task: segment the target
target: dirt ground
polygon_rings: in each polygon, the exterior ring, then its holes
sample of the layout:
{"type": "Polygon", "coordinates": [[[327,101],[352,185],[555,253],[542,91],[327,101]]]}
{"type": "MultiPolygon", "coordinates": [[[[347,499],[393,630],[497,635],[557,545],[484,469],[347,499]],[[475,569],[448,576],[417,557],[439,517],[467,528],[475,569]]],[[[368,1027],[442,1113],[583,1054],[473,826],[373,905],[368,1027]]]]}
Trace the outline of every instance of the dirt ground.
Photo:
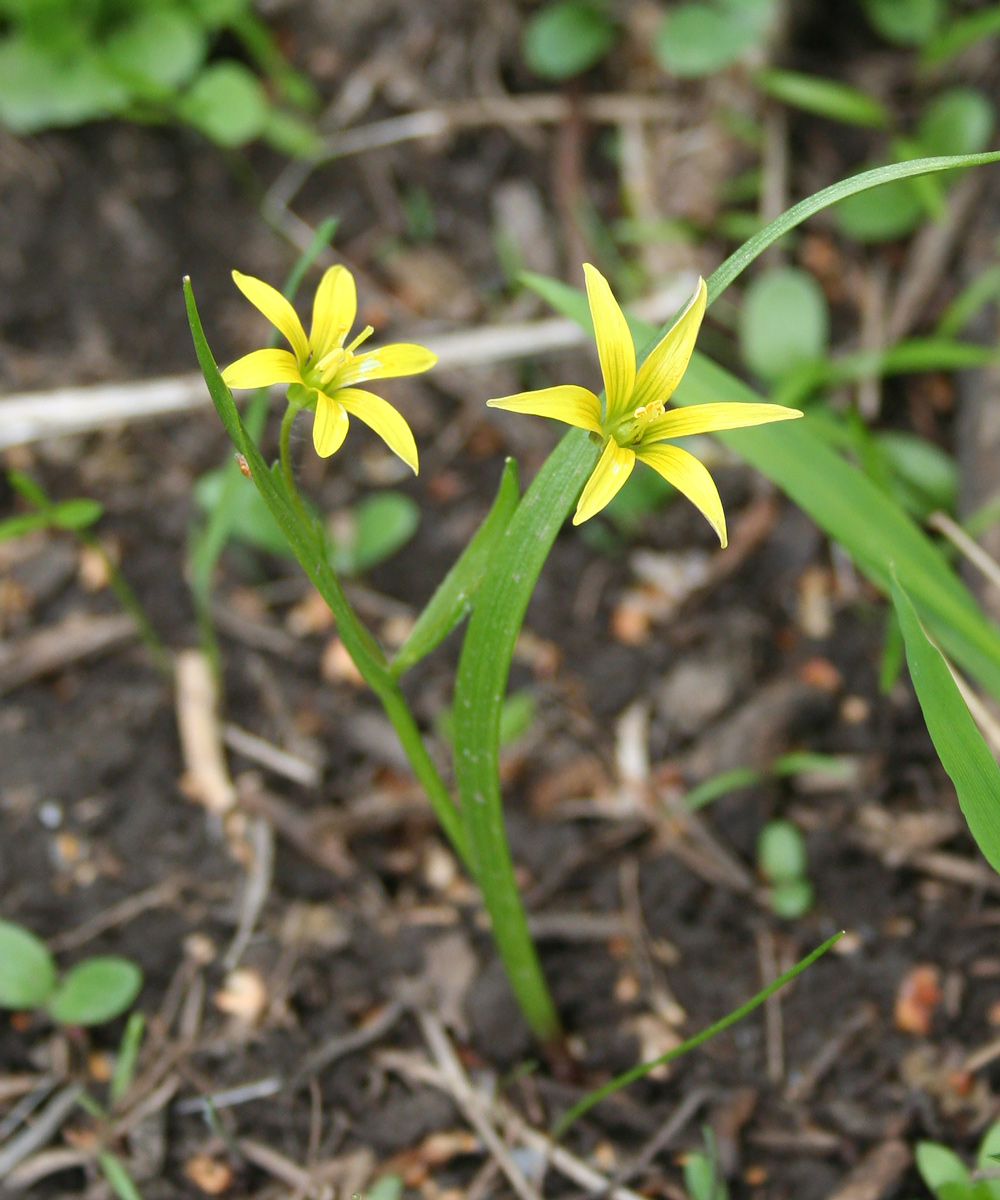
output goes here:
{"type": "MultiPolygon", "coordinates": [[[[737,461],[715,468],[734,534],[724,557],[696,512],[680,502],[644,518],[631,540],[564,529],[532,599],[511,683],[533,695],[539,715],[504,757],[509,836],[571,1053],[563,1064],[545,1060],[516,1012],[471,889],[441,838],[375,700],[353,682],[294,564],[235,545],[225,554],[216,591],[226,721],[314,766],[320,782],[305,787],[231,749],[241,817],[224,827],[185,795],[172,689],[135,640],[0,694],[0,912],[48,939],[64,964],[98,951],[132,956],[146,973],[139,1003],[151,1026],[138,1082],[154,1097],[118,1144],[146,1198],[308,1195],[288,1168],[318,1170],[348,1194],[390,1171],[428,1200],[510,1194],[453,1096],[418,1071],[429,1033],[404,997],[419,988],[476,1086],[493,1087],[527,1124],[542,1130],[589,1088],[722,1016],[839,928],[845,939],[772,1003],[669,1069],[597,1107],[567,1135],[568,1149],[611,1175],[658,1139],[630,1184],[647,1196],[680,1197],[680,1160],[712,1127],[733,1196],[775,1200],[921,1193],[904,1147],[930,1135],[966,1150],[999,1110],[1000,1056],[982,1055],[1000,1024],[999,883],[978,859],[904,673],[886,696],[878,691],[884,604],[806,518],[737,461]],[[805,832],[816,906],[794,923],[773,917],[754,876],[754,842],[764,820],[787,815],[805,832]],[[684,820],[675,803],[686,788],[736,766],[765,768],[789,749],[838,756],[839,772],[808,771],[737,790],[684,820]],[[231,952],[263,841],[274,853],[265,900],[237,965],[231,952]],[[672,607],[661,580],[708,562],[704,583],[672,607]],[[192,1099],[263,1081],[259,1097],[220,1098],[211,1119],[192,1099]],[[867,1176],[871,1190],[837,1191],[867,1176]]],[[[284,165],[266,150],[231,159],[184,131],[106,124],[0,144],[0,391],[11,392],[193,370],[179,279],[190,272],[213,349],[222,362],[260,343],[261,322],[228,281],[232,267],[280,282],[298,251],[260,216],[260,198],[284,165]]],[[[580,193],[606,221],[619,214],[618,184],[598,127],[575,116],[557,126],[492,127],[370,151],[315,170],[292,205],[307,224],[337,215],[336,252],[358,273],[362,320],[407,337],[542,313],[507,286],[494,246],[497,194],[506,185],[544,219],[527,264],[572,278],[582,231],[565,217],[580,193]],[[429,199],[434,231],[414,229],[414,195],[429,199]]],[[[445,371],[387,387],[421,444],[420,478],[400,479],[372,437],[321,465],[300,430],[296,452],[302,485],[327,513],[388,484],[416,499],[422,519],[411,543],[351,586],[361,612],[386,640],[427,598],[489,506],[505,453],[515,453],[527,480],[555,439],[555,429],[486,412],[484,399],[544,380],[596,380],[589,353],[564,351],[533,361],[445,371]]],[[[231,453],[214,413],[201,413],[7,450],[6,464],[31,471],[58,497],[96,496],[107,508],[98,529],[171,651],[198,642],[184,567],[196,479],[231,453]]],[[[373,93],[351,124],[469,96],[538,91],[515,50],[523,14],[512,4],[279,5],[282,45],[333,101],[363,77],[373,93]]],[[[650,133],[663,214],[689,216],[745,165],[745,151],[710,120],[720,96],[752,106],[739,77],[678,87],[626,49],[570,91],[646,90],[677,99],[681,116],[650,133]]],[[[0,546],[0,653],[72,617],[119,611],[71,537],[51,535],[0,546]]],[[[99,1084],[123,1022],[83,1035],[8,1013],[0,1022],[0,1080],[78,1074],[99,1084]]],[[[892,74],[895,61],[858,20],[828,21],[807,6],[787,61],[834,74],[847,62],[892,74]]],[[[793,199],[845,174],[869,153],[868,135],[792,117],[793,199]]],[[[957,390],[947,376],[912,376],[885,387],[885,422],[952,444],[957,390]]],[[[847,247],[820,220],[794,253],[862,273],[900,269],[905,249],[847,247]]],[[[406,691],[426,729],[448,699],[459,643],[455,636],[406,678],[406,691]]],[[[110,1194],[79,1166],[46,1176],[30,1192],[41,1197],[110,1194]]],[[[931,307],[955,292],[967,248],[991,232],[985,201],[960,242],[931,307]]],[[[663,266],[712,269],[727,247],[712,238],[663,266]]],[[[66,1146],[85,1145],[90,1120],[78,1112],[63,1131],[66,1146]]],[[[844,338],[856,331],[857,311],[842,297],[834,318],[844,338]]],[[[580,1187],[549,1169],[546,1195],[580,1195],[580,1187]]],[[[720,318],[708,331],[731,360],[731,332],[720,318]]]]}

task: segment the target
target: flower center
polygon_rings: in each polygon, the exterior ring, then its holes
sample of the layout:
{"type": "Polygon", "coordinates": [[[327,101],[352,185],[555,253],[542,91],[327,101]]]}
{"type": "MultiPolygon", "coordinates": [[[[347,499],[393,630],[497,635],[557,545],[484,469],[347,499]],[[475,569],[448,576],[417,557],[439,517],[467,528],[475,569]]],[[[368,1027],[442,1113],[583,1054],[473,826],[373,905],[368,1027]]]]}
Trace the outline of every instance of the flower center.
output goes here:
{"type": "Polygon", "coordinates": [[[630,417],[623,419],[611,432],[616,442],[623,447],[630,447],[641,442],[650,423],[664,414],[665,408],[664,402],[657,400],[636,408],[630,417]]]}
{"type": "Polygon", "coordinates": [[[347,347],[336,347],[315,362],[310,360],[303,372],[303,381],[308,386],[322,390],[327,389],[334,383],[336,378],[353,360],[355,351],[375,330],[368,324],[347,347]]]}

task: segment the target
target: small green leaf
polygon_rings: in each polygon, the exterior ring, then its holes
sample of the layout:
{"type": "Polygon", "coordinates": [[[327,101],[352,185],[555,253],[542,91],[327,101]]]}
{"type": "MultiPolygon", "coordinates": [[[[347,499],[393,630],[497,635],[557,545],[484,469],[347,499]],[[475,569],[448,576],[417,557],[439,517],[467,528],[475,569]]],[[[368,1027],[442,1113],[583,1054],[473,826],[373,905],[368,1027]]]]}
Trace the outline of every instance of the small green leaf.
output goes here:
{"type": "Polygon", "coordinates": [[[941,1144],[929,1141],[922,1141],[917,1144],[914,1154],[917,1168],[924,1182],[931,1191],[938,1194],[941,1187],[948,1184],[967,1183],[969,1179],[969,1170],[961,1159],[953,1152],[941,1144]]]}
{"type": "Polygon", "coordinates": [[[959,477],[958,466],[949,455],[932,443],[916,435],[901,431],[888,431],[876,435],[875,443],[889,466],[889,488],[902,507],[922,521],[935,510],[953,511],[957,500],[959,477]]]}
{"type": "Polygon", "coordinates": [[[955,87],[941,93],[929,104],[922,114],[917,129],[917,137],[923,151],[929,155],[939,155],[977,153],[989,144],[995,125],[996,115],[994,105],[981,91],[967,87],[955,87]]]}
{"type": "Polygon", "coordinates": [[[695,787],[684,796],[681,803],[689,811],[696,811],[729,792],[759,784],[762,780],[761,771],[747,767],[732,769],[711,777],[695,787]]]}
{"type": "Polygon", "coordinates": [[[945,12],[945,0],[862,0],[862,6],[870,23],[885,39],[900,45],[919,46],[927,42],[941,23],[945,12]]]}
{"type": "Polygon", "coordinates": [[[301,117],[270,105],[267,112],[265,122],[260,136],[270,145],[283,153],[301,158],[316,157],[320,156],[323,144],[322,139],[313,127],[301,117]]]}
{"type": "Polygon", "coordinates": [[[86,528],[95,523],[103,515],[104,507],[97,501],[87,498],[76,498],[57,504],[49,512],[49,519],[52,525],[65,530],[78,530],[86,528]]]}
{"type": "Polygon", "coordinates": [[[687,1153],[684,1160],[683,1170],[685,1189],[692,1200],[728,1200],[728,1190],[724,1180],[719,1176],[717,1164],[706,1154],[699,1151],[687,1153]]]}
{"type": "Polygon", "coordinates": [[[1000,33],[1000,5],[994,5],[957,18],[948,24],[925,46],[921,59],[924,66],[939,66],[984,38],[1000,33]]]}
{"type": "MultiPolygon", "coordinates": [[[[1000,1152],[1000,1121],[996,1121],[988,1128],[980,1142],[977,1152],[976,1161],[977,1169],[982,1170],[995,1169],[1000,1152]]],[[[990,1181],[996,1183],[1000,1183],[1000,1181],[990,1181]]]]}
{"type": "Polygon", "coordinates": [[[796,920],[806,915],[814,904],[815,895],[812,883],[806,878],[797,878],[776,883],[768,889],[767,895],[769,905],[776,916],[785,920],[796,920]]]}
{"type": "Polygon", "coordinates": [[[803,877],[807,868],[807,857],[804,839],[798,827],[790,821],[783,819],[768,821],[762,828],[758,836],[757,851],[758,866],[763,876],[774,885],[803,877]]]}
{"type": "Polygon", "coordinates": [[[31,504],[39,508],[48,508],[51,502],[44,490],[36,481],[26,474],[12,469],[7,475],[8,483],[19,495],[31,504]]]}
{"type": "Polygon", "coordinates": [[[904,237],[915,229],[924,219],[925,209],[918,192],[909,182],[904,180],[887,183],[875,189],[848,197],[834,207],[834,221],[841,232],[861,242],[882,242],[904,237]]]}
{"type": "Polygon", "coordinates": [[[26,134],[56,126],[69,126],[114,115],[126,109],[130,98],[128,89],[109,73],[99,55],[92,48],[84,47],[77,53],[63,58],[50,52],[48,47],[24,36],[14,35],[0,41],[0,122],[17,134],[26,134]]]}
{"type": "Polygon", "coordinates": [[[133,1002],[141,989],[143,977],[140,968],[130,960],[114,956],[97,956],[85,960],[68,972],[49,1001],[47,1007],[54,1020],[65,1025],[98,1025],[111,1020],[123,1013],[133,1002]]]}
{"type": "MultiPolygon", "coordinates": [[[[511,745],[529,729],[537,714],[537,706],[533,697],[529,691],[522,690],[513,693],[504,699],[500,712],[499,744],[502,748],[511,745]]],[[[440,736],[450,744],[454,744],[454,733],[455,727],[453,706],[440,711],[435,718],[435,727],[440,736]]]]}
{"type": "Polygon", "coordinates": [[[522,41],[522,51],[529,68],[542,79],[565,79],[580,74],[596,64],[618,42],[619,30],[600,5],[586,0],[556,0],[536,12],[525,25],[522,41]]]}
{"type": "Polygon", "coordinates": [[[694,78],[714,73],[731,65],[756,44],[757,35],[730,18],[721,8],[705,3],[685,3],[671,10],[664,19],[655,37],[653,48],[655,57],[664,70],[679,78],[694,78]]]}
{"type": "Polygon", "coordinates": [[[16,516],[0,521],[0,542],[15,539],[35,530],[47,528],[50,523],[50,516],[48,512],[34,512],[16,516]]]}
{"type": "Polygon", "coordinates": [[[389,1173],[378,1178],[364,1191],[364,1200],[401,1200],[404,1189],[404,1183],[401,1176],[389,1173]]]}
{"type": "Polygon", "coordinates": [[[129,84],[133,79],[171,90],[181,87],[191,80],[204,59],[207,48],[206,38],[200,25],[179,7],[168,7],[141,12],[109,38],[106,44],[106,56],[109,64],[129,84]]]}
{"type": "Polygon", "coordinates": [[[747,364],[755,374],[766,380],[775,380],[806,361],[821,357],[826,349],[829,330],[828,308],[822,289],[812,275],[798,268],[783,267],[764,272],[753,281],[745,294],[740,314],[739,333],[741,351],[747,364]]]}
{"type": "MultiPolygon", "coordinates": [[[[241,476],[229,485],[228,525],[231,536],[267,553],[285,557],[292,556],[288,542],[263,499],[251,481],[241,476]]],[[[194,485],[194,496],[197,504],[207,513],[214,513],[226,486],[226,468],[222,467],[209,472],[199,478],[194,485]]]]}
{"type": "Polygon", "coordinates": [[[123,1163],[116,1155],[109,1151],[101,1150],[97,1157],[101,1172],[119,1200],[142,1200],[141,1195],[123,1163]]]}
{"type": "Polygon", "coordinates": [[[491,553],[504,532],[519,499],[519,485],[516,461],[508,457],[494,503],[479,529],[436,590],[390,665],[391,671],[397,678],[432,651],[470,611],[478,588],[485,574],[491,553]]]}
{"type": "Polygon", "coordinates": [[[220,145],[227,147],[240,146],[260,136],[266,126],[269,113],[269,105],[261,84],[246,67],[231,61],[224,61],[210,66],[199,75],[190,89],[177,102],[178,114],[220,145]]]}
{"type": "Polygon", "coordinates": [[[875,128],[886,128],[892,121],[887,109],[877,100],[858,89],[832,79],[775,68],[766,68],[754,73],[753,80],[762,91],[773,98],[809,113],[846,124],[875,128]]]}
{"type": "Polygon", "coordinates": [[[335,527],[331,532],[331,564],[336,572],[352,575],[359,574],[392,556],[412,537],[419,523],[419,508],[410,497],[395,491],[374,492],[349,510],[344,521],[334,523],[335,527]]]}
{"type": "Polygon", "coordinates": [[[12,1009],[34,1009],[46,1002],[56,985],[56,969],[52,957],[43,942],[23,927],[0,919],[0,1007],[12,1009]]]}
{"type": "Polygon", "coordinates": [[[1000,870],[1000,807],[997,802],[1000,791],[1000,770],[975,724],[942,655],[925,633],[910,599],[894,576],[891,581],[892,594],[903,634],[910,675],[933,743],[944,768],[955,786],[960,806],[975,840],[994,870],[1000,870]]]}
{"type": "Polygon", "coordinates": [[[127,1092],[133,1080],[145,1026],[144,1014],[134,1011],[129,1017],[117,1054],[112,1078],[109,1088],[109,1098],[113,1107],[127,1092]]]}

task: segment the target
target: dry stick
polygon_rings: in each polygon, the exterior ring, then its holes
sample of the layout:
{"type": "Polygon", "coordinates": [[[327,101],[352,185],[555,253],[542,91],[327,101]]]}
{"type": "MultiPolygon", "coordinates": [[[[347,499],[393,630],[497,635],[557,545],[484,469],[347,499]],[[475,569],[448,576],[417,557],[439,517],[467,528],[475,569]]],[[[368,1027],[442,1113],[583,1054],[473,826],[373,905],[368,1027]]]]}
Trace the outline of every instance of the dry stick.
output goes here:
{"type": "Polygon", "coordinates": [[[223,960],[223,966],[230,971],[237,966],[249,942],[266,902],[273,876],[274,854],[274,832],[270,821],[265,817],[257,815],[252,819],[249,838],[252,852],[252,859],[241,903],[238,927],[232,943],[223,960]]]}
{"type": "Polygon", "coordinates": [[[912,1156],[909,1148],[904,1141],[893,1139],[878,1144],[864,1155],[830,1196],[828,1200],[876,1200],[895,1191],[896,1186],[910,1164],[912,1156]]]}
{"type": "Polygon", "coordinates": [[[167,907],[177,899],[188,882],[184,876],[176,875],[140,892],[131,895],[76,927],[48,940],[50,950],[57,952],[78,948],[109,930],[128,923],[142,913],[151,909],[167,907]]]}
{"type": "Polygon", "coordinates": [[[10,1172],[5,1181],[5,1191],[24,1191],[31,1187],[42,1179],[55,1173],[87,1165],[93,1161],[93,1155],[87,1152],[70,1148],[59,1148],[40,1152],[26,1159],[10,1172]]]}
{"type": "MultiPolygon", "coordinates": [[[[886,306],[888,282],[888,273],[884,263],[880,260],[863,279],[861,294],[861,320],[860,343],[863,350],[875,353],[881,352],[886,344],[886,306]]],[[[877,373],[860,380],[858,384],[857,401],[859,411],[864,420],[872,421],[878,417],[881,407],[881,380],[877,373]]]]}
{"type": "MultiPolygon", "coordinates": [[[[15,394],[0,400],[0,449],[69,433],[90,431],[129,420],[155,418],[209,406],[210,398],[201,374],[119,384],[67,388],[49,392],[15,394]]],[[[486,365],[587,344],[590,336],[575,322],[564,318],[545,319],[469,329],[422,339],[438,358],[435,369],[486,365]]],[[[690,297],[695,277],[685,271],[663,290],[630,306],[630,312],[656,325],[665,321],[690,297]]],[[[276,637],[258,648],[279,652],[298,643],[281,630],[273,630],[276,637]]],[[[313,231],[305,226],[310,241],[313,231]]]]}
{"type": "Polygon", "coordinates": [[[316,788],[320,781],[320,773],[315,764],[231,723],[225,723],[222,728],[223,740],[231,749],[272,772],[308,788],[316,788]]]}
{"type": "Polygon", "coordinates": [[[217,713],[218,691],[214,674],[206,656],[200,650],[187,650],[178,654],[176,662],[176,716],[185,768],[184,790],[204,806],[209,813],[220,816],[236,804],[236,791],[230,778],[222,746],[221,729],[217,713]]]}
{"type": "Polygon", "coordinates": [[[419,1010],[417,1014],[423,1035],[441,1072],[451,1097],[483,1141],[518,1196],[523,1200],[541,1200],[540,1194],[527,1179],[489,1119],[480,1098],[472,1086],[453,1048],[443,1025],[433,1015],[419,1010]]]}
{"type": "Polygon", "coordinates": [[[620,865],[619,884],[626,918],[627,932],[633,960],[652,1007],[661,1019],[673,1027],[678,1027],[686,1020],[687,1014],[671,991],[662,971],[658,970],[650,951],[649,938],[642,908],[638,860],[633,856],[627,856],[620,865]]]}
{"type": "Polygon", "coordinates": [[[73,664],[104,653],[136,638],[137,628],[129,615],[90,617],[75,612],[59,624],[27,635],[0,648],[0,696],[35,679],[60,671],[73,664]]]}
{"type": "Polygon", "coordinates": [[[1000,564],[979,545],[964,529],[946,514],[942,512],[935,512],[928,517],[927,524],[948,538],[957,549],[967,558],[994,587],[1000,589],[1000,564]]]}
{"type": "Polygon", "coordinates": [[[399,1021],[409,1007],[403,1000],[398,998],[391,1001],[370,1021],[349,1033],[335,1036],[307,1056],[289,1082],[288,1087],[291,1091],[296,1090],[326,1067],[345,1055],[364,1049],[383,1036],[399,1021]]]}
{"type": "MultiPolygon", "coordinates": [[[[789,206],[788,185],[789,163],[789,142],[787,109],[783,104],[768,102],[764,113],[764,140],[761,169],[761,184],[759,208],[759,215],[762,226],[769,224],[784,212],[789,206]]],[[[762,256],[763,263],[769,266],[779,265],[785,260],[786,252],[780,241],[767,248],[762,256]]]]}
{"type": "Polygon", "coordinates": [[[865,1002],[820,1049],[792,1081],[786,1090],[785,1097],[788,1102],[798,1104],[807,1100],[828,1072],[839,1060],[849,1042],[857,1035],[876,1021],[878,1014],[876,1007],[871,1002],[865,1002]]]}
{"type": "MultiPolygon", "coordinates": [[[[784,1038],[782,1010],[779,996],[775,993],[769,997],[765,1003],[766,1053],[768,1080],[776,1084],[783,1082],[785,1072],[784,1038]]],[[[776,979],[779,973],[774,935],[768,926],[760,926],[755,930],[762,987],[767,987],[776,979]]]]}
{"type": "Polygon", "coordinates": [[[265,788],[257,772],[243,772],[237,777],[236,784],[240,804],[243,809],[266,817],[278,832],[304,857],[342,879],[350,877],[355,869],[340,832],[308,816],[265,788]]]}
{"type": "Polygon", "coordinates": [[[4,1180],[19,1163],[41,1148],[56,1134],[75,1106],[84,1089],[82,1084],[74,1083],[61,1090],[40,1113],[34,1123],[0,1149],[0,1181],[4,1180]]]}

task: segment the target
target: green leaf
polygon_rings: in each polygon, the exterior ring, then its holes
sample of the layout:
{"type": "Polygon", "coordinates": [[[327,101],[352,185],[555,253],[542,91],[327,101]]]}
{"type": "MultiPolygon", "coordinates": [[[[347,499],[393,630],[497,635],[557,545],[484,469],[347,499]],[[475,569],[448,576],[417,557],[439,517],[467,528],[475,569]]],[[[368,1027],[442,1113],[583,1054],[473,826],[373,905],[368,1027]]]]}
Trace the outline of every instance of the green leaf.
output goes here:
{"type": "Polygon", "coordinates": [[[36,512],[16,516],[0,521],[0,542],[15,539],[35,530],[47,528],[50,523],[49,512],[36,512]]]}
{"type": "Polygon", "coordinates": [[[885,39],[900,45],[915,46],[923,45],[935,32],[944,16],[945,6],[944,0],[862,0],[862,6],[871,24],[885,39]]]}
{"type": "Polygon", "coordinates": [[[470,612],[493,550],[505,530],[519,499],[519,484],[516,461],[512,458],[507,458],[496,498],[481,526],[436,590],[389,666],[397,678],[431,652],[470,612]]]}
{"type": "Polygon", "coordinates": [[[555,1124],[551,1136],[559,1139],[575,1121],[603,1099],[638,1079],[643,1077],[660,1065],[664,1065],[688,1053],[739,1021],[762,1004],[772,995],[806,969],[840,940],[844,932],[838,932],[823,943],[744,1004],[707,1028],[655,1059],[637,1065],[590,1092],[563,1114],[555,1124]]]}
{"type": "Polygon", "coordinates": [[[404,1190],[404,1180],[398,1175],[390,1173],[377,1178],[364,1192],[364,1200],[401,1200],[404,1190]]]}
{"type": "Polygon", "coordinates": [[[917,1142],[914,1153],[917,1168],[924,1182],[931,1191],[937,1194],[943,1185],[958,1183],[967,1183],[969,1179],[969,1170],[961,1159],[953,1152],[941,1144],[929,1141],[917,1142]]]}
{"type": "Polygon", "coordinates": [[[921,59],[923,66],[939,66],[984,38],[1000,33],[1000,5],[993,5],[965,16],[959,17],[948,24],[925,46],[921,59]]]}
{"type": "Polygon", "coordinates": [[[413,536],[420,519],[419,508],[410,497],[395,491],[373,492],[350,510],[331,538],[331,564],[336,572],[352,575],[359,574],[392,556],[413,536]]]}
{"type": "Polygon", "coordinates": [[[237,147],[255,139],[262,133],[268,120],[269,104],[260,83],[246,67],[230,60],[211,65],[199,75],[190,89],[177,102],[178,114],[218,144],[227,147],[237,147]]]}
{"type": "MultiPolygon", "coordinates": [[[[1000,1155],[1000,1121],[996,1121],[988,1128],[980,1142],[977,1152],[976,1161],[977,1170],[991,1170],[996,1168],[998,1155],[1000,1155]]],[[[991,1181],[996,1185],[999,1181],[991,1181]]]]}
{"type": "Polygon", "coordinates": [[[913,516],[922,521],[932,512],[938,510],[953,511],[957,500],[959,481],[959,472],[956,462],[939,447],[916,435],[900,431],[889,431],[875,435],[875,444],[884,457],[889,468],[889,486],[900,505],[913,516]]]}
{"type": "Polygon", "coordinates": [[[979,152],[989,144],[995,125],[996,115],[994,105],[981,91],[967,87],[954,87],[937,95],[921,115],[917,130],[917,138],[924,152],[929,155],[965,154],[979,152]]]}
{"type": "Polygon", "coordinates": [[[197,21],[177,6],[140,12],[132,20],[109,37],[105,45],[106,58],[111,67],[122,76],[127,85],[134,79],[172,91],[188,83],[194,76],[204,59],[207,49],[205,34],[197,21]]]}
{"type": "Polygon", "coordinates": [[[752,24],[733,19],[733,15],[721,6],[704,3],[684,3],[671,10],[664,19],[655,37],[653,48],[655,57],[664,70],[680,78],[692,78],[711,74],[732,65],[757,44],[762,34],[752,24]]]}
{"type": "Polygon", "coordinates": [[[539,10],[526,23],[522,38],[522,52],[529,67],[539,77],[549,79],[566,79],[584,72],[601,60],[618,40],[619,30],[600,5],[585,0],[555,0],[539,10]]]}
{"type": "Polygon", "coordinates": [[[906,236],[921,224],[925,216],[925,207],[917,191],[905,180],[885,184],[874,191],[856,195],[841,202],[834,211],[834,222],[842,233],[859,241],[873,243],[893,240],[906,236]]]}
{"type": "Polygon", "coordinates": [[[768,902],[775,915],[784,920],[798,920],[807,914],[814,904],[815,894],[812,883],[806,878],[800,877],[779,882],[771,886],[767,892],[768,902]]]}
{"type": "Polygon", "coordinates": [[[911,601],[901,583],[892,578],[892,594],[903,635],[910,674],[931,738],[942,764],[955,786],[960,806],[977,844],[995,870],[1000,870],[1000,770],[975,724],[941,653],[926,635],[911,601]]]}
{"type": "Polygon", "coordinates": [[[56,969],[53,959],[44,943],[26,929],[13,923],[0,920],[0,1007],[11,1009],[34,1009],[46,1002],[56,985],[56,969]]]}
{"type": "Polygon", "coordinates": [[[936,330],[937,335],[946,338],[952,338],[962,332],[982,308],[1000,295],[1000,265],[994,265],[985,269],[970,282],[949,304],[942,315],[936,330]]]}
{"type": "Polygon", "coordinates": [[[130,960],[115,956],[96,956],[85,960],[70,970],[64,977],[46,1005],[52,1018],[61,1024],[86,1026],[102,1024],[120,1015],[133,1003],[142,986],[143,977],[140,968],[130,960]]]}
{"type": "Polygon", "coordinates": [[[696,811],[724,795],[742,788],[756,785],[761,782],[763,777],[760,771],[752,768],[734,768],[707,779],[692,789],[683,797],[682,804],[689,811],[696,811]]]}
{"type": "Polygon", "coordinates": [[[718,1164],[708,1155],[699,1151],[687,1153],[684,1160],[683,1169],[685,1189],[692,1200],[728,1200],[728,1188],[718,1172],[718,1164]]]}
{"type": "Polygon", "coordinates": [[[757,843],[757,858],[759,870],[769,882],[776,884],[800,878],[805,875],[807,868],[807,857],[804,839],[798,827],[790,821],[783,819],[768,821],[760,830],[757,843]]]}
{"type": "Polygon", "coordinates": [[[101,1172],[119,1200],[142,1200],[141,1195],[123,1163],[115,1154],[106,1150],[100,1150],[97,1156],[98,1162],[101,1172]]]}
{"type": "Polygon", "coordinates": [[[261,136],[269,145],[285,154],[301,158],[318,157],[322,154],[323,140],[314,128],[299,116],[276,107],[269,106],[261,136]]]}
{"type": "Polygon", "coordinates": [[[7,475],[8,482],[19,495],[29,503],[39,508],[46,509],[51,506],[51,501],[43,489],[36,481],[26,474],[15,470],[10,470],[7,475]]]}
{"type": "Polygon", "coordinates": [[[129,103],[129,90],[109,73],[97,52],[86,48],[71,57],[62,58],[50,53],[47,47],[23,36],[13,35],[0,42],[0,122],[17,134],[26,134],[57,126],[70,126],[120,113],[129,103]]]}
{"type": "Polygon", "coordinates": [[[826,299],[819,284],[811,274],[796,267],[778,267],[759,275],[746,291],[740,313],[739,328],[740,347],[744,360],[754,373],[765,380],[776,380],[805,361],[821,357],[825,353],[829,331],[829,314],[826,299]]]}
{"type": "Polygon", "coordinates": [[[881,102],[853,87],[828,78],[775,68],[757,70],[753,76],[754,83],[766,94],[791,106],[812,114],[848,124],[874,128],[887,128],[891,123],[891,115],[881,102]]]}
{"type": "Polygon", "coordinates": [[[56,504],[47,514],[52,525],[65,530],[76,530],[85,529],[100,519],[104,511],[103,505],[95,500],[87,498],[77,498],[56,504]]]}
{"type": "Polygon", "coordinates": [[[141,1012],[133,1012],[129,1017],[119,1046],[109,1090],[109,1099],[113,1107],[125,1095],[132,1083],[134,1076],[145,1027],[145,1018],[141,1012]]]}
{"type": "MultiPolygon", "coordinates": [[[[525,689],[513,693],[505,698],[502,704],[499,733],[499,745],[504,748],[514,743],[530,728],[537,714],[537,706],[531,693],[525,689]]],[[[435,728],[439,735],[450,744],[454,745],[455,718],[453,706],[439,711],[435,719],[435,728]]]]}
{"type": "MultiPolygon", "coordinates": [[[[228,515],[228,531],[231,536],[265,552],[284,557],[292,555],[287,540],[253,483],[241,476],[238,481],[234,480],[226,500],[228,515]]],[[[206,473],[197,480],[193,489],[195,501],[204,512],[213,513],[221,501],[226,483],[226,466],[206,473]]]]}

